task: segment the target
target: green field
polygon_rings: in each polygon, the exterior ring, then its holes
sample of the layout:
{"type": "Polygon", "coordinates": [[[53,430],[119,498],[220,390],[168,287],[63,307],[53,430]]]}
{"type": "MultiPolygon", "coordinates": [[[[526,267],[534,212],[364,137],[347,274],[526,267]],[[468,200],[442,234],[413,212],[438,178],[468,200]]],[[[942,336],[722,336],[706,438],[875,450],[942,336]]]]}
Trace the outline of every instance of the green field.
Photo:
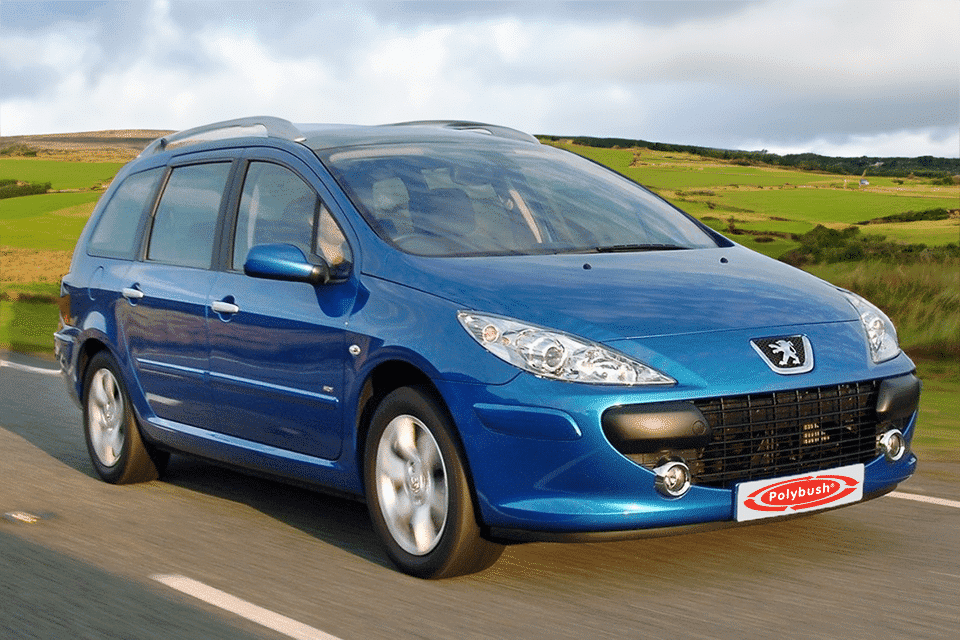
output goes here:
{"type": "MultiPolygon", "coordinates": [[[[750,214],[768,219],[772,216],[785,218],[790,221],[806,223],[811,226],[827,222],[846,225],[898,213],[939,208],[951,209],[960,207],[960,194],[955,197],[938,196],[933,194],[926,196],[901,195],[884,191],[863,191],[831,188],[790,187],[771,189],[729,189],[718,192],[713,198],[705,198],[699,202],[712,202],[720,212],[728,208],[736,218],[742,212],[749,220],[750,214]]],[[[960,220],[953,220],[954,231],[960,230],[960,220]]]]}
{"type": "MultiPolygon", "coordinates": [[[[859,186],[859,178],[834,175],[732,164],[685,154],[643,150],[601,149],[559,145],[606,164],[645,185],[739,243],[775,258],[799,245],[789,234],[803,234],[819,224],[838,229],[859,222],[902,212],[960,208],[960,187],[935,186],[918,179],[871,178],[869,187],[859,186]]],[[[54,189],[74,189],[79,191],[28,196],[0,200],[0,347],[49,355],[57,322],[56,298],[60,276],[68,270],[71,251],[103,188],[122,165],[118,163],[90,163],[20,158],[0,160],[0,177],[39,183],[51,182],[54,189]]],[[[925,383],[921,412],[921,428],[914,443],[924,456],[957,460],[960,452],[960,260],[937,263],[902,265],[866,263],[845,263],[807,267],[815,275],[864,295],[883,308],[898,326],[902,346],[914,357],[925,383]]],[[[875,224],[860,227],[862,234],[879,234],[905,242],[941,245],[960,242],[960,217],[946,220],[875,224]]]]}
{"type": "Polygon", "coordinates": [[[53,333],[55,329],[56,307],[49,302],[19,301],[8,301],[0,300],[0,347],[26,353],[52,353],[53,333]],[[51,313],[54,318],[54,324],[50,322],[51,313]]]}
{"type": "Polygon", "coordinates": [[[101,192],[70,192],[45,194],[0,200],[0,245],[41,250],[72,250],[101,192]]]}
{"type": "Polygon", "coordinates": [[[914,448],[919,451],[919,456],[931,459],[957,462],[960,458],[960,392],[960,381],[955,377],[951,379],[939,379],[926,373],[922,364],[918,373],[924,382],[918,421],[919,427],[914,442],[914,448]]]}
{"type": "Polygon", "coordinates": [[[122,163],[106,162],[70,162],[30,158],[0,158],[0,179],[13,179],[25,182],[51,183],[53,190],[102,188],[104,183],[108,183],[123,165],[122,163]]]}
{"type": "MultiPolygon", "coordinates": [[[[676,152],[659,152],[642,149],[606,149],[563,144],[555,145],[607,165],[653,190],[719,231],[728,233],[731,219],[738,229],[759,233],[766,232],[803,234],[819,224],[838,228],[893,214],[942,208],[950,210],[960,209],[960,187],[933,186],[927,179],[870,177],[868,186],[859,186],[860,177],[739,165],[676,152]]],[[[959,216],[947,220],[917,223],[870,224],[861,231],[905,242],[938,245],[960,242],[960,220],[959,216]]],[[[798,244],[782,238],[770,243],[758,243],[747,235],[735,235],[735,241],[776,258],[798,244]]]]}

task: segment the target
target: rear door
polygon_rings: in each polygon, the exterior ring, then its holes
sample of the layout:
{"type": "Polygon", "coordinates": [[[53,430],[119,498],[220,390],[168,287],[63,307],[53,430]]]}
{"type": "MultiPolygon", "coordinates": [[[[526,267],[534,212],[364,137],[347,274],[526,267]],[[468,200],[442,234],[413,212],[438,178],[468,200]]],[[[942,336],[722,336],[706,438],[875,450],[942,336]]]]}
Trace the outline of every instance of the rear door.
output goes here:
{"type": "Polygon", "coordinates": [[[134,263],[126,274],[122,294],[127,304],[121,304],[127,344],[143,392],[153,412],[161,419],[206,428],[211,426],[211,399],[207,377],[208,349],[206,318],[209,292],[217,274],[211,268],[226,190],[232,167],[231,160],[191,163],[172,167],[152,218],[144,259],[134,263]]]}
{"type": "Polygon", "coordinates": [[[319,285],[252,278],[242,273],[247,251],[257,244],[286,243],[300,247],[306,256],[323,255],[335,271],[349,268],[350,248],[320,194],[322,189],[309,167],[288,153],[271,149],[251,150],[244,165],[236,222],[224,270],[217,278],[209,294],[210,377],[220,432],[246,440],[331,460],[339,455],[341,443],[346,317],[352,307],[355,288],[347,282],[319,285]]]}

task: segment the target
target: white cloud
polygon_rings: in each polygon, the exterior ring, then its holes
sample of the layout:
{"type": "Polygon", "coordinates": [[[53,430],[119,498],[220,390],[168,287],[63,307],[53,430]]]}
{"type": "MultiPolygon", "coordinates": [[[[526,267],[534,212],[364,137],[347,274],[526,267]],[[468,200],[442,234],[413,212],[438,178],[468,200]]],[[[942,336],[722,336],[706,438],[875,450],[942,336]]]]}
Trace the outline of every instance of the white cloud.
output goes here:
{"type": "MultiPolygon", "coordinates": [[[[837,157],[916,157],[926,155],[937,157],[957,157],[960,152],[960,131],[947,132],[930,129],[886,132],[873,135],[856,135],[839,138],[817,138],[800,144],[788,145],[773,145],[767,150],[782,155],[804,153],[816,153],[821,155],[837,157]]],[[[756,150],[761,148],[759,141],[745,142],[745,149],[756,150]]]]}
{"type": "Polygon", "coordinates": [[[433,5],[405,4],[402,10],[374,4],[137,3],[112,5],[47,22],[55,26],[17,26],[7,2],[0,28],[0,124],[4,135],[125,127],[180,128],[234,116],[268,113],[295,120],[373,123],[429,118],[465,118],[499,122],[540,133],[614,136],[708,146],[859,150],[877,156],[879,149],[913,149],[909,155],[960,155],[950,131],[959,129],[960,72],[954,38],[960,27],[955,0],[813,2],[784,0],[733,5],[659,5],[533,4],[454,5],[427,16],[433,5]]]}
{"type": "Polygon", "coordinates": [[[0,57],[6,65],[15,68],[21,68],[33,66],[47,66],[63,69],[73,65],[89,57],[89,44],[81,30],[76,27],[44,34],[40,39],[23,35],[5,35],[0,41],[0,57]]]}

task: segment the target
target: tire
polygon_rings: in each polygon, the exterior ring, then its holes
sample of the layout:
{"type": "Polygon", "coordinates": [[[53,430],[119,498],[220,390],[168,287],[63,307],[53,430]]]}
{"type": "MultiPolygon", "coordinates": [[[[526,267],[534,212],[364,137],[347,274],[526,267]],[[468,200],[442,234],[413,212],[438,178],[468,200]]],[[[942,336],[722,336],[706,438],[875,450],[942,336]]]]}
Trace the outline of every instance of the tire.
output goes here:
{"type": "Polygon", "coordinates": [[[374,528],[384,544],[391,560],[404,572],[422,578],[444,578],[478,572],[492,565],[502,553],[504,546],[481,538],[465,466],[446,413],[430,394],[420,388],[405,387],[395,390],[383,399],[374,413],[364,452],[364,477],[368,508],[374,528]]]}
{"type": "Polygon", "coordinates": [[[98,475],[105,481],[115,484],[125,484],[150,481],[158,478],[169,458],[169,454],[150,448],[142,439],[132,409],[129,397],[115,361],[107,352],[100,352],[93,357],[86,371],[83,390],[83,411],[85,439],[91,460],[98,475]]]}

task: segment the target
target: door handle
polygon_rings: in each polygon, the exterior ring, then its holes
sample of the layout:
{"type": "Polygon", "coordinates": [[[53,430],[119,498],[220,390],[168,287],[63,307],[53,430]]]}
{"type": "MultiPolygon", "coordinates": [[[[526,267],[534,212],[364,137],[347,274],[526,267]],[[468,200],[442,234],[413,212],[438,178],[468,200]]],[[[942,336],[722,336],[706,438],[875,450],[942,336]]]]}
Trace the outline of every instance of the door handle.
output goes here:
{"type": "Polygon", "coordinates": [[[144,293],[138,289],[131,287],[126,287],[121,290],[122,295],[128,300],[131,301],[142,299],[144,297],[144,293]]]}
{"type": "Polygon", "coordinates": [[[213,301],[210,308],[217,313],[226,314],[237,314],[240,310],[239,306],[234,304],[222,301],[213,301]]]}

